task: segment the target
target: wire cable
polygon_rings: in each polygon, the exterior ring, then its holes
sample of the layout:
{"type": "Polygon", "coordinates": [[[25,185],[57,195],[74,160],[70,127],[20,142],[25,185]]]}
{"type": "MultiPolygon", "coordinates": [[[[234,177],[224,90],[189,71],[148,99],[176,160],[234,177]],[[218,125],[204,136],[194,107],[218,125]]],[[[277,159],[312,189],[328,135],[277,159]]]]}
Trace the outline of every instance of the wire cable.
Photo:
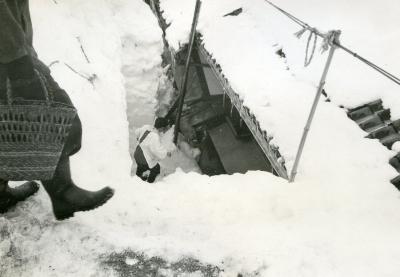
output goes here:
{"type": "MultiPolygon", "coordinates": [[[[375,70],[390,80],[394,82],[400,86],[400,78],[390,73],[372,62],[356,53],[348,48],[342,45],[337,41],[333,41],[331,45],[338,47],[367,65],[375,70]]],[[[330,32],[326,34],[319,32],[316,28],[312,28],[306,23],[288,12],[277,6],[269,0],[264,0],[269,4],[282,13],[297,24],[303,28],[301,35],[307,29],[313,32],[317,35],[326,39],[330,32]]]]}
{"type": "Polygon", "coordinates": [[[400,85],[400,78],[399,78],[383,69],[382,68],[363,57],[352,51],[339,43],[334,42],[334,45],[348,53],[354,57],[358,59],[372,68],[383,75],[397,84],[400,85]]]}

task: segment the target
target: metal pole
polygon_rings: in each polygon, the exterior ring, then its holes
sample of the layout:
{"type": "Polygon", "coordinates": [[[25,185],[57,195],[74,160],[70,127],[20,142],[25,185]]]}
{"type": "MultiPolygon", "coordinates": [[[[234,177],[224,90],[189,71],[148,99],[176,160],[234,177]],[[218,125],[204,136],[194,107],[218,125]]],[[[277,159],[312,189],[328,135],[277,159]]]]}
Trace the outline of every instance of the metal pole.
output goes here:
{"type": "Polygon", "coordinates": [[[335,42],[337,42],[340,35],[340,31],[334,31],[334,37],[330,45],[330,49],[328,57],[325,66],[317,91],[310,113],[305,127],[294,163],[289,180],[289,182],[294,182],[296,176],[299,163],[304,147],[308,133],[310,129],[311,124],[316,111],[317,106],[325,84],[326,79],[332,60],[334,53],[336,49],[335,42]]]}
{"type": "Polygon", "coordinates": [[[192,25],[190,36],[189,44],[188,53],[185,66],[184,76],[182,82],[178,108],[176,117],[175,121],[174,136],[173,142],[176,144],[178,139],[178,135],[181,117],[184,101],[187,89],[188,76],[190,63],[191,58],[193,49],[194,42],[196,30],[197,25],[199,17],[201,5],[201,0],[197,0],[196,4],[195,9],[192,25]]]}
{"type": "Polygon", "coordinates": [[[150,0],[150,6],[153,12],[157,17],[157,19],[159,19],[157,14],[157,10],[155,5],[154,0],[150,0]]]}

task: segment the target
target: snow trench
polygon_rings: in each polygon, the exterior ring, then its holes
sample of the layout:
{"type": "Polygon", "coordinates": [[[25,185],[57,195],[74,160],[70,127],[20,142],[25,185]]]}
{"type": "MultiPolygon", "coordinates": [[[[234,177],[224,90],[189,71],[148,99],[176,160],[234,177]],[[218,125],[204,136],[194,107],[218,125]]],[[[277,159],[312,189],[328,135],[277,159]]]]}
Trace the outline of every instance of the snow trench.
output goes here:
{"type": "MultiPolygon", "coordinates": [[[[170,99],[173,92],[172,85],[165,74],[165,70],[162,66],[161,55],[162,51],[160,44],[162,38],[160,34],[159,40],[153,41],[139,41],[131,36],[126,36],[122,38],[122,67],[121,71],[124,78],[124,85],[126,94],[127,108],[127,116],[129,124],[129,144],[130,153],[133,161],[132,172],[133,176],[135,173],[135,163],[133,155],[137,145],[137,139],[135,135],[135,130],[145,125],[152,125],[156,117],[164,115],[170,99]]],[[[198,167],[187,145],[183,144],[179,149],[174,146],[172,142],[172,128],[161,135],[161,141],[163,145],[168,151],[172,152],[172,156],[167,158],[160,162],[161,166],[161,172],[160,176],[163,177],[174,172],[178,167],[182,169],[186,172],[193,171],[199,172],[198,167]]]]}

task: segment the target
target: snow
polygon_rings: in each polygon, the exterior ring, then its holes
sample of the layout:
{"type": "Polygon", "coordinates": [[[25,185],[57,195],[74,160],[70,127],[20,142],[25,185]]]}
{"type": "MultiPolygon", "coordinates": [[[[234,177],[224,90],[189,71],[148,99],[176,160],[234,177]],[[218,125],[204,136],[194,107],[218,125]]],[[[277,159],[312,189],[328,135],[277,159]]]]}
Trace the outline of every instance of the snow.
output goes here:
{"type": "MultiPolygon", "coordinates": [[[[31,2],[35,31],[35,45],[41,58],[47,63],[59,60],[52,67],[54,77],[70,94],[79,111],[83,124],[83,150],[72,159],[74,181],[85,189],[97,189],[107,184],[116,189],[116,195],[104,206],[90,213],[79,213],[68,221],[56,222],[51,212],[51,204],[44,190],[0,218],[0,276],[118,276],[116,271],[104,265],[104,260],[113,253],[122,253],[127,250],[161,257],[171,263],[187,256],[223,268],[222,276],[301,276],[398,276],[400,271],[399,258],[400,205],[398,192],[388,181],[396,174],[387,161],[396,152],[387,150],[377,141],[364,139],[364,134],[337,105],[361,104],[376,95],[382,96],[386,107],[396,110],[394,90],[386,81],[373,75],[363,75],[363,69],[351,63],[351,59],[338,52],[328,79],[327,90],[334,102],[321,102],[304,153],[297,181],[291,184],[266,172],[251,172],[229,176],[208,177],[195,172],[185,173],[191,167],[180,169],[151,185],[131,176],[129,131],[152,121],[159,79],[163,79],[160,56],[162,49],[161,31],[153,14],[142,1],[118,0],[55,1],[37,0],[31,2]],[[64,63],[88,76],[97,74],[93,84],[71,71],[64,63]],[[344,80],[345,70],[351,70],[357,78],[344,80]],[[77,37],[79,38],[91,63],[83,55],[77,37]],[[355,91],[354,97],[349,97],[347,91],[355,91]],[[360,79],[366,82],[362,84],[351,83],[360,79]]],[[[207,49],[213,53],[233,86],[268,131],[274,134],[274,139],[289,165],[293,159],[325,56],[317,55],[308,70],[300,68],[305,48],[298,47],[301,54],[296,54],[294,45],[303,45],[289,36],[298,30],[259,0],[204,1],[199,28],[203,33],[207,49]],[[277,42],[287,54],[287,62],[274,54],[277,42]],[[220,17],[241,6],[245,9],[239,17],[220,17]],[[271,38],[269,22],[278,22],[277,27],[271,38]]],[[[324,29],[334,28],[339,20],[343,25],[343,42],[380,60],[395,71],[399,64],[394,47],[398,41],[395,19],[397,5],[392,5],[378,25],[373,11],[385,10],[391,2],[358,1],[280,1],[282,5],[324,29]],[[375,53],[377,37],[386,42],[378,44],[386,51],[375,53]],[[320,16],[321,7],[330,11],[329,16],[320,16]],[[357,6],[357,21],[350,11],[357,6]],[[371,32],[383,28],[385,32],[371,32]]],[[[194,1],[162,0],[161,5],[172,24],[168,32],[168,40],[176,47],[187,39],[194,1]]],[[[191,274],[160,270],[159,276],[187,276],[191,274]]],[[[177,153],[169,172],[182,163],[181,153],[177,153]]],[[[128,266],[135,266],[136,259],[128,255],[122,262],[128,266]]],[[[170,129],[162,139],[168,148],[172,134],[170,129]]],[[[184,146],[186,155],[197,156],[197,152],[184,146]]],[[[191,276],[202,276],[199,272],[193,272],[191,276]]]]}
{"type": "MultiPolygon", "coordinates": [[[[233,87],[260,122],[262,127],[275,137],[274,143],[279,146],[290,170],[305,123],[328,53],[319,54],[321,39],[319,39],[316,54],[309,68],[304,68],[305,46],[308,33],[299,41],[293,34],[301,28],[262,0],[235,1],[203,1],[198,30],[202,33],[206,49],[214,56],[233,87]],[[241,6],[244,11],[239,16],[225,17],[221,16],[241,6]],[[281,47],[286,54],[285,60],[274,53],[281,47]]],[[[346,45],[395,73],[400,71],[398,53],[395,49],[400,34],[397,27],[399,7],[392,0],[382,1],[377,4],[373,1],[354,1],[350,3],[344,1],[280,1],[276,3],[325,32],[331,29],[343,29],[342,42],[346,45]],[[364,10],[370,12],[376,8],[387,11],[384,16],[380,13],[364,14],[351,13],[355,10],[364,10]],[[320,16],[328,11],[328,16],[320,16]]],[[[385,108],[391,108],[393,118],[400,118],[398,87],[368,67],[342,51],[337,49],[327,81],[326,90],[335,105],[351,108],[382,97],[385,108]]],[[[161,6],[165,17],[171,24],[167,32],[168,41],[176,48],[187,40],[192,18],[194,1],[188,1],[183,4],[177,0],[163,0],[161,6]]],[[[319,108],[317,114],[318,119],[330,124],[340,116],[344,111],[336,110],[334,115],[329,111],[319,108]]],[[[318,128],[322,123],[315,122],[312,132],[321,132],[326,139],[335,134],[326,134],[326,128],[318,128]]],[[[322,140],[315,140],[307,144],[317,143],[322,140]]],[[[347,123],[338,121],[339,126],[347,123]]],[[[311,155],[313,161],[319,159],[311,155]]],[[[339,130],[332,128],[332,133],[339,130]]]]}
{"type": "Polygon", "coordinates": [[[395,142],[392,146],[392,150],[398,152],[400,152],[400,142],[395,142]]]}

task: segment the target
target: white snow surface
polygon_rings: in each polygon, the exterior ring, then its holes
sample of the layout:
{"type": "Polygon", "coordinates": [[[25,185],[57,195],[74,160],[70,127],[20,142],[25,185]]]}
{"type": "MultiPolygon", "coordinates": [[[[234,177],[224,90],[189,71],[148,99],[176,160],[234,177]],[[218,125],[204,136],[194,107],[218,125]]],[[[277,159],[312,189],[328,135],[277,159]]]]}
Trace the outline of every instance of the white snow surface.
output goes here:
{"type": "MultiPolygon", "coordinates": [[[[362,75],[364,69],[339,51],[326,87],[334,103],[321,102],[304,154],[297,182],[291,184],[266,172],[210,177],[178,170],[155,184],[148,184],[130,175],[131,165],[129,146],[126,94],[131,93],[146,98],[144,87],[149,89],[149,102],[155,94],[162,48],[161,33],[154,15],[142,1],[118,0],[55,1],[35,0],[31,4],[35,29],[35,46],[44,62],[61,61],[52,67],[54,77],[70,94],[79,111],[84,127],[83,150],[73,158],[73,176],[77,184],[87,189],[96,189],[108,184],[116,189],[116,195],[104,206],[90,213],[79,213],[72,219],[62,222],[54,221],[49,199],[42,188],[38,194],[0,218],[0,276],[111,276],[115,274],[99,264],[100,256],[126,249],[160,256],[172,262],[186,255],[224,268],[223,276],[236,276],[240,271],[246,276],[314,276],[399,276],[400,193],[388,182],[396,174],[387,161],[395,153],[387,150],[376,141],[364,139],[364,134],[336,104],[356,105],[380,95],[388,107],[395,111],[395,88],[374,74],[362,75]],[[129,73],[138,80],[127,88],[122,71],[127,59],[138,67],[129,73]],[[64,61],[83,74],[99,76],[93,85],[64,66],[64,61]],[[78,35],[91,63],[86,62],[77,40],[78,35]],[[136,53],[154,53],[126,57],[124,53],[136,53]],[[347,80],[349,73],[356,74],[347,80]],[[363,84],[353,82],[363,79],[363,84]]],[[[268,131],[273,132],[276,142],[290,165],[313,95],[324,58],[317,54],[309,70],[300,69],[305,50],[289,37],[297,29],[261,1],[210,1],[204,1],[200,26],[207,48],[214,54],[231,83],[268,131]],[[275,43],[282,45],[288,56],[287,65],[273,53],[275,43]],[[238,17],[220,17],[241,5],[245,12],[238,17]]],[[[400,69],[394,48],[398,39],[395,21],[395,3],[387,1],[353,1],[349,3],[340,1],[283,1],[279,3],[324,29],[340,27],[344,30],[343,42],[385,63],[389,69],[400,69]],[[379,26],[373,19],[377,11],[386,11],[379,26]]],[[[171,24],[167,38],[177,46],[186,39],[192,16],[193,1],[162,0],[162,6],[171,24]]]]}

